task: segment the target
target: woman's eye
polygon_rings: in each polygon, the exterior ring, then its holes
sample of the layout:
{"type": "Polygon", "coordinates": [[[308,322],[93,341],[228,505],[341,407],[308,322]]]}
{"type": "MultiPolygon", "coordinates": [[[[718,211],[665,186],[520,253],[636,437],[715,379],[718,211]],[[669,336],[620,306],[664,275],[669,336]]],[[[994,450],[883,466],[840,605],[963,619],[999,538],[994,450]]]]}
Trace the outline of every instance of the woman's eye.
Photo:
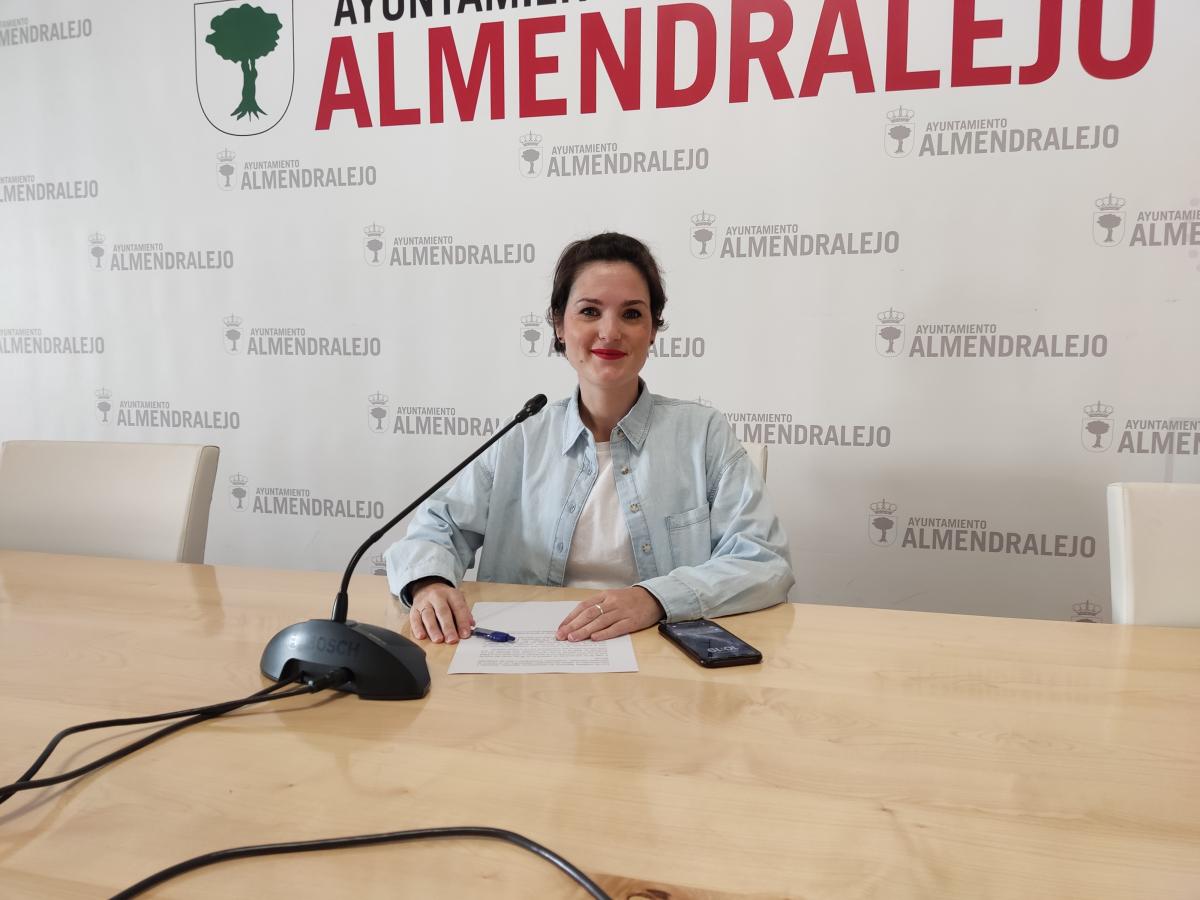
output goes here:
{"type": "Polygon", "coordinates": [[[599,314],[597,309],[593,307],[586,307],[579,310],[579,315],[590,317],[595,316],[599,314]]]}
{"type": "Polygon", "coordinates": [[[630,309],[625,312],[625,317],[632,319],[637,319],[642,317],[642,312],[637,309],[630,309]]]}

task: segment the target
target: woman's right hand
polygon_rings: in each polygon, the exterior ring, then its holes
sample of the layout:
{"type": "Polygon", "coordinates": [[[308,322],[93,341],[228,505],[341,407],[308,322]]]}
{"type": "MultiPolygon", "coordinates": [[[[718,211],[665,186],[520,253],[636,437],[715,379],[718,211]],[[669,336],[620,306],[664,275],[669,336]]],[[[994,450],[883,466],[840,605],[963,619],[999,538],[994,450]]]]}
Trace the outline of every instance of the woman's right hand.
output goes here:
{"type": "Polygon", "coordinates": [[[412,599],[412,606],[410,610],[410,626],[414,637],[419,640],[428,639],[435,643],[455,644],[461,638],[468,638],[475,622],[462,592],[439,579],[422,579],[414,583],[409,592],[412,599]]]}

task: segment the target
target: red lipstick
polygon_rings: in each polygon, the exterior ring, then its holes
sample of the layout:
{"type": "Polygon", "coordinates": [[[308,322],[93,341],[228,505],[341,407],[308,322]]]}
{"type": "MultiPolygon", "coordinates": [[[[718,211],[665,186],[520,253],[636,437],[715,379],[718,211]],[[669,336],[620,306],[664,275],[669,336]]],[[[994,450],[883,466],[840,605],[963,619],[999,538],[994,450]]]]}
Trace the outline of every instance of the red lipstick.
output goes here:
{"type": "Polygon", "coordinates": [[[592,349],[592,354],[606,360],[616,360],[624,357],[628,354],[622,351],[607,349],[592,349]]]}

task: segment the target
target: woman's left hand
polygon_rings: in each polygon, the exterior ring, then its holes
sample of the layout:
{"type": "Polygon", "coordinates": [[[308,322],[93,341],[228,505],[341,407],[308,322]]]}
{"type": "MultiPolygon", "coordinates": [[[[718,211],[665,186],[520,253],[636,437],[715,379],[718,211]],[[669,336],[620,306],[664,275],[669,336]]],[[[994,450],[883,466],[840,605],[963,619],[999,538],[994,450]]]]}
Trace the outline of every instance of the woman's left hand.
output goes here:
{"type": "Polygon", "coordinates": [[[657,599],[647,590],[639,586],[603,591],[580,603],[563,621],[557,629],[556,636],[558,640],[580,641],[589,639],[599,641],[641,630],[661,621],[665,614],[657,599]]]}

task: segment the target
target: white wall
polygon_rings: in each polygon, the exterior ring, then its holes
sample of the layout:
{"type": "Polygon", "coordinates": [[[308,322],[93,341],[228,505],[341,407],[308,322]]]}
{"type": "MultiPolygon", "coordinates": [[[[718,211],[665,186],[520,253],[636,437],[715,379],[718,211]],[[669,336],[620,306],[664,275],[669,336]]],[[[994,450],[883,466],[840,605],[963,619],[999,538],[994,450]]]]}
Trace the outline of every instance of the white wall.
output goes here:
{"type": "Polygon", "coordinates": [[[379,0],[367,25],[359,2],[263,0],[280,19],[279,45],[256,62],[259,116],[231,117],[242,98],[242,72],[205,42],[213,18],[237,3],[2,1],[0,25],[0,437],[207,442],[222,448],[208,547],[209,562],[338,570],[359,539],[467,452],[534,392],[563,396],[574,384],[568,364],[549,355],[544,313],[553,261],[565,241],[610,227],[641,235],[657,253],[667,276],[669,329],[644,375],[655,392],[707,401],[728,413],[743,439],[771,442],[770,489],[793,544],[798,600],[1051,618],[1109,616],[1104,485],[1113,480],[1199,480],[1200,405],[1192,349],[1200,326],[1200,184],[1196,183],[1199,7],[1189,0],[1065,0],[1060,39],[1038,17],[1041,3],[976,0],[974,25],[949,2],[567,3],[444,14],[384,21],[379,0]],[[475,120],[462,122],[447,80],[444,123],[430,123],[429,53],[450,27],[463,66],[494,36],[503,48],[501,112],[485,75],[475,120]],[[625,56],[624,24],[640,17],[640,108],[622,110],[601,64],[596,114],[583,114],[582,41],[603,25],[625,56]],[[681,9],[699,10],[711,49],[680,25],[676,83],[711,66],[713,87],[692,105],[659,108],[660,22],[681,9]],[[322,111],[322,86],[332,58],[337,93],[353,94],[340,56],[350,47],[361,74],[366,128],[349,108],[322,111]],[[438,265],[404,264],[428,236],[517,262],[438,265]],[[366,355],[251,355],[268,331],[299,328],[318,350],[357,349],[366,355]],[[417,109],[420,125],[382,125],[379,47],[394,47],[394,107],[417,109]],[[831,53],[850,52],[858,76],[832,71],[816,86],[823,7],[834,26],[831,53]],[[769,54],[749,64],[745,103],[738,100],[739,21],[769,54]],[[641,160],[656,171],[558,175],[606,163],[622,168],[641,160]],[[1103,13],[1099,56],[1085,20],[1080,8],[1103,13]],[[255,187],[296,169],[299,187],[255,187]],[[904,91],[902,47],[919,85],[904,91]],[[468,434],[412,434],[404,429],[446,427],[468,434]],[[382,229],[378,265],[366,228],[382,229]],[[562,97],[565,116],[533,105],[562,97]],[[1004,354],[1027,336],[1031,355],[1004,354]],[[296,495],[334,515],[305,513],[296,495]]]}

